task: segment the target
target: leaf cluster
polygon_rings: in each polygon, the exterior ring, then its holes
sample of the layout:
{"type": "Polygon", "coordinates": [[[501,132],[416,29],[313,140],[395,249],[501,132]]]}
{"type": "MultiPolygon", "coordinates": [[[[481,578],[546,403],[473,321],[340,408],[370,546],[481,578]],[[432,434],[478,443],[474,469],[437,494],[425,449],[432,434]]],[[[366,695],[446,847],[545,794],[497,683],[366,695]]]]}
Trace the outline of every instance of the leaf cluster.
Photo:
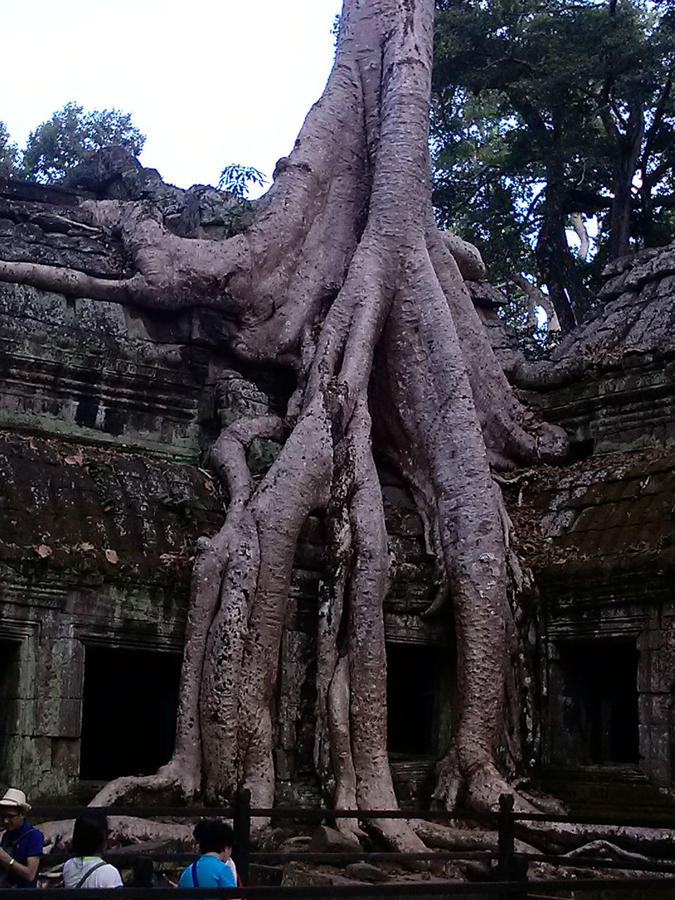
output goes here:
{"type": "Polygon", "coordinates": [[[251,185],[256,186],[262,186],[266,180],[264,174],[255,167],[238,164],[229,164],[222,171],[217,186],[219,190],[225,191],[240,199],[246,199],[251,185]]]}

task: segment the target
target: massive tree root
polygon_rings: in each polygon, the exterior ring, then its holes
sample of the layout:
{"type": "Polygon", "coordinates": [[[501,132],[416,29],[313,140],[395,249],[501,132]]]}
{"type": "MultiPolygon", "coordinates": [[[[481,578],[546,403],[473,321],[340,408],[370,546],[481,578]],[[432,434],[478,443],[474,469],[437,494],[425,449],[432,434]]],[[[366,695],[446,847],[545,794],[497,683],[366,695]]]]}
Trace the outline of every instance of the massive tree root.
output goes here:
{"type": "MultiPolygon", "coordinates": [[[[308,513],[323,510],[329,537],[330,571],[320,603],[316,760],[319,773],[332,771],[337,805],[376,809],[396,806],[386,749],[386,668],[382,606],[387,588],[387,550],[382,499],[373,452],[392,460],[408,482],[430,534],[454,606],[457,635],[459,695],[452,750],[441,769],[437,796],[451,806],[461,783],[468,803],[480,811],[493,808],[507,784],[497,770],[495,752],[502,735],[506,671],[518,640],[507,598],[507,549],[502,502],[490,468],[557,457],[566,449],[561,433],[536,421],[516,400],[490,348],[459,271],[479,270],[480,262],[436,231],[431,208],[427,133],[434,0],[345,0],[336,62],[324,95],[310,112],[290,156],[278,164],[273,187],[259,205],[254,223],[246,232],[225,242],[179,238],[166,232],[159,216],[141,205],[121,202],[88,203],[92,221],[119,229],[137,271],[128,281],[111,282],[44,266],[0,263],[0,277],[76,294],[167,309],[208,305],[221,311],[235,352],[245,359],[291,365],[298,383],[283,422],[273,417],[241,421],[224,432],[213,450],[214,465],[229,487],[231,500],[222,530],[197,548],[184,658],[176,749],[172,761],[153,777],[113,781],[95,800],[105,804],[150,789],[179,791],[184,797],[227,798],[241,784],[251,788],[253,806],[270,807],[274,798],[273,734],[270,715],[296,542],[308,513]],[[258,435],[284,441],[280,453],[260,484],[253,484],[246,467],[245,448],[258,435]]],[[[411,826],[393,820],[378,826],[391,845],[409,849],[420,846],[411,826]]]]}

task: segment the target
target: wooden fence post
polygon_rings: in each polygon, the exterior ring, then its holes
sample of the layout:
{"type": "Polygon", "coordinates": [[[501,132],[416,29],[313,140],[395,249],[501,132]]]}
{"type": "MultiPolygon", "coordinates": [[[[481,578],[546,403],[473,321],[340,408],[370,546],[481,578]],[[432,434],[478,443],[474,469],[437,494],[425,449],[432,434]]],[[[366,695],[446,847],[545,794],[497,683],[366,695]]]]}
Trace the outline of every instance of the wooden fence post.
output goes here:
{"type": "Polygon", "coordinates": [[[501,880],[508,880],[513,867],[512,862],[515,848],[513,811],[514,803],[514,798],[512,794],[501,794],[499,798],[498,837],[498,875],[501,880]]]}
{"type": "Polygon", "coordinates": [[[243,884],[247,884],[249,879],[249,864],[251,817],[251,793],[249,789],[240,789],[235,793],[234,804],[234,815],[233,820],[234,840],[233,855],[240,880],[243,884]]]}
{"type": "Polygon", "coordinates": [[[512,794],[502,794],[499,799],[498,834],[498,857],[497,878],[501,881],[514,881],[522,884],[522,888],[504,895],[509,900],[520,900],[527,897],[527,860],[515,853],[515,821],[513,816],[514,804],[514,798],[512,794]]]}
{"type": "MultiPolygon", "coordinates": [[[[513,868],[513,859],[515,847],[514,830],[514,823],[512,815],[514,804],[514,798],[512,794],[501,794],[499,798],[498,833],[498,854],[497,877],[499,881],[510,881],[513,868]]],[[[509,894],[505,894],[505,900],[509,898],[509,894]]]]}

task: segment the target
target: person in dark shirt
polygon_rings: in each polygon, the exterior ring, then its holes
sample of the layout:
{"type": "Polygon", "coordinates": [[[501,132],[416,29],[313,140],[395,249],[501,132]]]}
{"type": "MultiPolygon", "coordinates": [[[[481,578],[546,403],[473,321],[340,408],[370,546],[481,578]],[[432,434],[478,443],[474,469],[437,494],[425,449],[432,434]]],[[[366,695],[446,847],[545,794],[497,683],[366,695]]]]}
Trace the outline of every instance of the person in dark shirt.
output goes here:
{"type": "Polygon", "coordinates": [[[30,809],[23,791],[11,787],[0,800],[0,827],[5,829],[0,840],[0,885],[15,888],[32,888],[37,886],[38,869],[44,841],[42,833],[26,821],[25,816],[30,809]]]}

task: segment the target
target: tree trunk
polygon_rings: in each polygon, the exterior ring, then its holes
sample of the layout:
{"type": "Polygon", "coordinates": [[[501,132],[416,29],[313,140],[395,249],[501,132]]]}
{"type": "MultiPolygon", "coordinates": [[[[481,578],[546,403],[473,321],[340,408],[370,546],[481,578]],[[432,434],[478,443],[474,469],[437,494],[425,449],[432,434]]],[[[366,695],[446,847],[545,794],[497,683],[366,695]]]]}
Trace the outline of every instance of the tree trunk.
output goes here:
{"type": "Polygon", "coordinates": [[[636,172],[644,135],[644,119],[641,106],[633,102],[628,121],[625,126],[625,134],[620,134],[615,126],[615,163],[613,179],[613,196],[610,215],[610,227],[608,260],[611,261],[629,253],[633,206],[633,182],[636,172]]]}
{"type": "MultiPolygon", "coordinates": [[[[0,278],[166,309],[210,304],[227,318],[233,351],[243,359],[292,365],[299,384],[284,418],[243,419],[224,431],[214,448],[213,461],[233,497],[220,533],[201,543],[195,565],[184,658],[175,756],[155,777],[114,781],[96,799],[104,803],[151,789],[176,789],[190,797],[200,790],[208,801],[230,796],[241,784],[251,788],[253,806],[271,806],[274,799],[272,706],[296,540],[308,513],[323,510],[329,524],[330,588],[322,599],[319,641],[317,761],[333,767],[338,801],[372,809],[396,806],[386,748],[386,668],[382,606],[387,587],[388,554],[381,493],[373,453],[395,459],[429,523],[454,604],[458,641],[459,697],[452,751],[442,769],[438,793],[450,803],[461,780],[470,803],[479,810],[493,807],[506,785],[494,762],[502,731],[507,665],[516,633],[507,596],[507,542],[501,498],[490,468],[557,458],[566,450],[562,432],[539,422],[517,402],[492,352],[455,260],[433,222],[427,140],[434,0],[344,0],[335,65],[323,96],[309,113],[291,155],[278,163],[274,182],[248,231],[224,242],[175,238],[145,206],[115,202],[89,204],[92,221],[119,226],[138,271],[129,281],[112,283],[38,265],[0,263],[0,278]],[[260,434],[286,439],[280,454],[260,483],[254,485],[246,467],[245,447],[260,434]]],[[[394,846],[416,848],[417,840],[408,825],[396,819],[378,826],[394,846]]]]}
{"type": "Polygon", "coordinates": [[[546,284],[563,333],[569,333],[576,325],[582,321],[588,309],[588,297],[567,239],[566,230],[566,222],[567,218],[563,174],[559,166],[553,164],[548,167],[543,220],[538,236],[535,253],[540,270],[541,281],[546,284]]]}
{"type": "Polygon", "coordinates": [[[631,101],[627,121],[622,120],[619,114],[611,111],[609,104],[605,105],[598,111],[607,136],[614,146],[614,162],[612,178],[612,200],[610,213],[609,244],[608,256],[610,261],[628,254],[632,220],[633,192],[633,181],[638,167],[644,135],[644,114],[639,101],[631,101]]]}

